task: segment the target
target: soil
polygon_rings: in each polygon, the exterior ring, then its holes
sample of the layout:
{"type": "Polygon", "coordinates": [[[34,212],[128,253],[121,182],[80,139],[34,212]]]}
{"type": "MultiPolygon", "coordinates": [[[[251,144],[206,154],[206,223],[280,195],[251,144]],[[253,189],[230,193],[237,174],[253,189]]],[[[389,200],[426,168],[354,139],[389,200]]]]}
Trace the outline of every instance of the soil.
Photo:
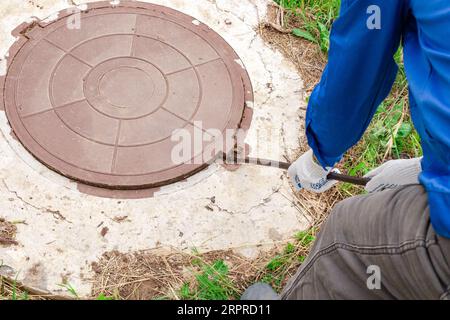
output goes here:
{"type": "Polygon", "coordinates": [[[223,260],[229,268],[229,276],[233,283],[243,290],[253,281],[261,267],[254,261],[245,258],[231,251],[216,251],[203,254],[190,254],[172,251],[168,249],[156,249],[151,251],[145,251],[126,254],[115,251],[105,253],[98,261],[92,264],[92,269],[95,274],[92,296],[97,296],[101,294],[129,300],[148,300],[162,298],[178,299],[178,293],[183,283],[195,283],[195,275],[202,270],[195,261],[201,261],[206,264],[211,264],[218,260],[223,260]]]}
{"type": "Polygon", "coordinates": [[[0,246],[7,246],[18,245],[18,243],[15,239],[17,230],[17,227],[12,223],[7,221],[3,218],[0,218],[0,246]]]}

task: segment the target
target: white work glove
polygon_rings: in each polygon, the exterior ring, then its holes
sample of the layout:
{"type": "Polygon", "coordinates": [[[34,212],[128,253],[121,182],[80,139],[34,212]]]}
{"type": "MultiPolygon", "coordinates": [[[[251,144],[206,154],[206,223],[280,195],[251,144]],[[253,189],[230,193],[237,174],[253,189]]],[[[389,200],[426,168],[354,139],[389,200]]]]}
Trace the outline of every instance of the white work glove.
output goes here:
{"type": "Polygon", "coordinates": [[[305,189],[317,193],[322,193],[332,188],[337,182],[332,180],[327,179],[328,174],[333,171],[339,173],[338,169],[328,168],[326,170],[319,164],[315,161],[313,151],[309,150],[294,163],[291,166],[288,171],[288,174],[291,179],[293,184],[297,190],[305,189]]]}
{"type": "Polygon", "coordinates": [[[420,184],[419,177],[422,171],[421,162],[422,158],[413,158],[415,159],[399,160],[393,160],[386,163],[368,173],[365,178],[372,178],[365,188],[367,192],[372,193],[382,191],[388,189],[394,189],[400,186],[409,185],[420,184]]]}

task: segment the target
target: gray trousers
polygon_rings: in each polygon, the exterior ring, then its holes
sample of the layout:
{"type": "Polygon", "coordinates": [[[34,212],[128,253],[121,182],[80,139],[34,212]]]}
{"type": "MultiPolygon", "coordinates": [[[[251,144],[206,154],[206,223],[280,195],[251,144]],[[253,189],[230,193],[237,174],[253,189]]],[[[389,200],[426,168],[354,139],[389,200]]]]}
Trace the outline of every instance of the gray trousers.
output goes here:
{"type": "Polygon", "coordinates": [[[430,221],[427,195],[422,186],[414,185],[349,199],[338,204],[320,232],[310,255],[290,282],[282,294],[282,299],[360,299],[364,300],[379,299],[450,299],[450,239],[440,237],[433,230],[430,221]]]}

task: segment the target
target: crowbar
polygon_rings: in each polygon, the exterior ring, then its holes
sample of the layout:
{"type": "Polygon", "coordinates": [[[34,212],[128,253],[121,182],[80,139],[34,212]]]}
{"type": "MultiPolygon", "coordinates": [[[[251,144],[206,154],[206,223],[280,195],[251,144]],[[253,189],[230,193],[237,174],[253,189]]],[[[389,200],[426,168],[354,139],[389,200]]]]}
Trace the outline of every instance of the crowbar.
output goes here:
{"type": "MultiPolygon", "coordinates": [[[[244,164],[250,164],[262,166],[267,167],[278,168],[284,170],[288,170],[291,164],[287,162],[273,161],[265,159],[259,158],[255,158],[247,157],[243,158],[235,157],[233,158],[231,163],[229,162],[226,154],[224,152],[223,157],[224,162],[225,160],[225,164],[237,165],[244,164]]],[[[332,180],[348,183],[360,186],[366,186],[370,182],[371,178],[361,178],[333,172],[331,172],[327,177],[327,179],[332,180]]]]}

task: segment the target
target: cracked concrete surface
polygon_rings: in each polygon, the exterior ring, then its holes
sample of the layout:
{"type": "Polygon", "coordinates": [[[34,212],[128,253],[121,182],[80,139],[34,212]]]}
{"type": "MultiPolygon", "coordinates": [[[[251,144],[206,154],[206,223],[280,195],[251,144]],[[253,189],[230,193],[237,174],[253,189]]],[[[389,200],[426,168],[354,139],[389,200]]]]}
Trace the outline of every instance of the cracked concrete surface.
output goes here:
{"type": "MultiPolygon", "coordinates": [[[[10,221],[24,221],[18,227],[17,238],[18,246],[0,247],[0,262],[18,274],[18,280],[31,287],[57,294],[66,293],[59,285],[65,278],[80,295],[90,295],[91,263],[98,260],[103,252],[114,250],[128,252],[165,246],[188,251],[196,248],[201,251],[233,249],[249,257],[255,257],[259,251],[291,238],[295,232],[308,227],[306,214],[294,205],[294,196],[285,173],[277,169],[245,166],[232,173],[215,164],[185,182],[165,187],[151,199],[129,200],[103,199],[80,193],[76,184],[51,171],[34,159],[11,135],[6,116],[2,110],[0,116],[0,216],[10,221]]],[[[300,117],[303,111],[302,82],[294,67],[277,52],[266,45],[258,34],[257,24],[266,14],[267,0],[167,0],[163,1],[147,1],[167,6],[188,14],[211,27],[227,40],[240,56],[252,80],[255,95],[253,123],[246,140],[251,147],[250,155],[279,160],[292,156],[297,146],[301,129],[300,117]]],[[[55,0],[14,0],[0,3],[0,56],[0,75],[5,74],[8,48],[15,42],[10,33],[15,27],[33,17],[55,19],[54,13],[68,7],[71,1],[55,0]]]]}

